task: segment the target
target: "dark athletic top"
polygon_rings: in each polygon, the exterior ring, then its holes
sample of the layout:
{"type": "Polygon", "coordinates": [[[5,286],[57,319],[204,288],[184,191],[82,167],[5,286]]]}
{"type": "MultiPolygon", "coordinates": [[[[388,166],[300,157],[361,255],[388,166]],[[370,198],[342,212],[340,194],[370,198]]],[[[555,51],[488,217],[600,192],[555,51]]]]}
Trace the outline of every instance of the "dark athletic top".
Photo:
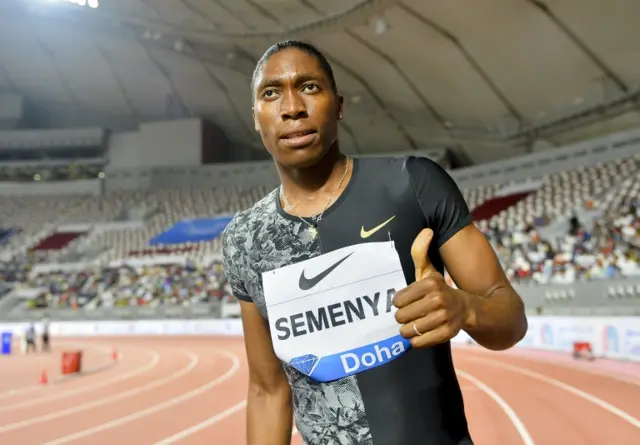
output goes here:
{"type": "MultiPolygon", "coordinates": [[[[438,250],[448,239],[471,222],[471,215],[458,187],[442,167],[427,158],[419,157],[354,159],[352,178],[336,202],[327,209],[318,225],[318,236],[314,238],[308,231],[308,226],[297,217],[287,214],[281,206],[277,188],[249,209],[236,214],[223,233],[224,269],[236,298],[255,303],[266,319],[267,313],[262,284],[262,272],[269,271],[348,246],[371,241],[394,241],[407,283],[415,281],[414,268],[410,252],[411,245],[419,232],[428,227],[435,232],[428,255],[435,267],[443,274],[443,263],[438,250]],[[361,230],[369,231],[396,215],[383,229],[364,239],[361,230]]],[[[426,349],[412,349],[389,363],[340,379],[323,383],[313,380],[285,362],[283,366],[292,389],[296,425],[307,445],[339,444],[348,445],[471,445],[461,392],[453,366],[450,342],[426,349]]]]}

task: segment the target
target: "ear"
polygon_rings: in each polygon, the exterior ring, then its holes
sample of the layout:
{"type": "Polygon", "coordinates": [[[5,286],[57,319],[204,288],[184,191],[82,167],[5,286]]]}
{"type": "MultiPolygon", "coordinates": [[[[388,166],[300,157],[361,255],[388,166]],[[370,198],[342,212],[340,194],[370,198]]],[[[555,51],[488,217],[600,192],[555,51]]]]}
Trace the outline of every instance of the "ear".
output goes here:
{"type": "Polygon", "coordinates": [[[337,116],[338,120],[341,120],[343,116],[344,98],[343,96],[339,95],[337,97],[337,116]]]}

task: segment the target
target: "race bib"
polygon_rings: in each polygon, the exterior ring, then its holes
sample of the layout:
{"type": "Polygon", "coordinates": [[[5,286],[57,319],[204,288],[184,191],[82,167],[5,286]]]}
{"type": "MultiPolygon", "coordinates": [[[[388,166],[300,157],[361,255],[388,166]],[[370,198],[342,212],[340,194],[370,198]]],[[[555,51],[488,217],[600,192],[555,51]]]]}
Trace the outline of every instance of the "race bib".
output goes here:
{"type": "Polygon", "coordinates": [[[316,381],[324,382],[338,379],[382,365],[393,360],[410,349],[410,342],[399,334],[400,325],[394,319],[395,308],[392,303],[395,293],[407,285],[393,241],[360,244],[344,248],[301,262],[263,273],[263,285],[273,345],[276,354],[280,359],[316,381]]]}

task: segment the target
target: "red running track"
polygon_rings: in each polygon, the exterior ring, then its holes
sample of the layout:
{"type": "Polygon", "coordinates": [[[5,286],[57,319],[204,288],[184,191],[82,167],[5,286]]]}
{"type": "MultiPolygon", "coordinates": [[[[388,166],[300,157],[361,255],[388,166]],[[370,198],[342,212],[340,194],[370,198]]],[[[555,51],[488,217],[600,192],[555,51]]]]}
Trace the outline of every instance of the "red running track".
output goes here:
{"type": "MultiPolygon", "coordinates": [[[[244,413],[247,378],[247,368],[242,340],[205,337],[192,338],[165,337],[161,338],[125,338],[59,339],[53,353],[0,358],[0,443],[27,445],[108,445],[119,444],[154,445],[215,443],[229,445],[244,445],[244,413]],[[58,380],[60,349],[79,345],[86,353],[86,366],[97,371],[72,379],[58,380]],[[38,385],[39,373],[44,367],[49,371],[51,380],[48,385],[38,385]],[[122,355],[117,363],[110,362],[114,346],[122,355]]],[[[577,362],[561,355],[517,350],[497,353],[473,347],[458,347],[454,354],[472,433],[476,445],[594,445],[599,444],[640,445],[640,365],[597,361],[593,363],[577,362]]],[[[301,444],[300,438],[296,436],[293,444],[301,444]]]]}

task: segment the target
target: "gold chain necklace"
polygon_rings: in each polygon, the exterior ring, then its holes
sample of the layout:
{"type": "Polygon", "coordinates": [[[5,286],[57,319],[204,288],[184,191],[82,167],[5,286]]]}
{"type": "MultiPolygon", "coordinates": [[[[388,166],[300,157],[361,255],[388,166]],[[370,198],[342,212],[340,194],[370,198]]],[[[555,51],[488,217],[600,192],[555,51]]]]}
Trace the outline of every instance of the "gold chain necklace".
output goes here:
{"type": "MultiPolygon", "coordinates": [[[[293,215],[300,219],[303,222],[309,226],[307,230],[314,239],[318,233],[317,225],[321,220],[325,212],[329,207],[332,201],[335,194],[341,187],[345,179],[349,169],[349,163],[352,159],[347,156],[345,164],[345,169],[341,178],[337,186],[333,190],[330,196],[326,205],[321,213],[311,216],[315,223],[311,223],[306,220],[298,215],[293,215]]],[[[295,205],[291,205],[291,204],[285,195],[282,189],[282,184],[280,187],[280,193],[287,207],[292,211],[302,200],[297,201],[295,205]]]]}

